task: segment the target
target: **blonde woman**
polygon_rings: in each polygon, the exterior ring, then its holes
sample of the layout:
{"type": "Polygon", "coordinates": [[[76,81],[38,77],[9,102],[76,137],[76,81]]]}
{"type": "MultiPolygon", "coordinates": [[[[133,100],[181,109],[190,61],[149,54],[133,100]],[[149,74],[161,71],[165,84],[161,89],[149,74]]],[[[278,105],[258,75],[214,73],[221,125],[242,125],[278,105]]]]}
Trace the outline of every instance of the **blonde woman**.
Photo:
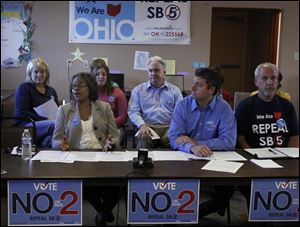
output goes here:
{"type": "MultiPolygon", "coordinates": [[[[39,58],[35,58],[30,61],[27,66],[26,75],[26,81],[19,85],[16,91],[15,100],[14,117],[22,117],[25,119],[28,117],[34,120],[36,124],[37,147],[47,148],[51,147],[52,136],[54,128],[54,120],[50,120],[45,117],[41,116],[36,112],[35,113],[34,107],[37,107],[53,98],[58,106],[58,97],[55,89],[48,85],[50,76],[49,68],[47,64],[43,59],[39,58]]],[[[27,120],[22,121],[18,120],[16,124],[23,125],[30,125],[27,120]]]]}

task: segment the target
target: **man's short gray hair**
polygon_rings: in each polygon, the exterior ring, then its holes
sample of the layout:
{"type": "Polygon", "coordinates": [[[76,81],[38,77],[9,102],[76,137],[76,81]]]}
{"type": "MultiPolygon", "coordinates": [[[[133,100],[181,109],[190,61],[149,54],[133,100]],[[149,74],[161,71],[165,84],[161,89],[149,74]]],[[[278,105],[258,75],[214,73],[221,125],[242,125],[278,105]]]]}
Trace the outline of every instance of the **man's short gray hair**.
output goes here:
{"type": "Polygon", "coordinates": [[[267,68],[272,69],[274,73],[274,75],[278,76],[279,72],[278,67],[276,65],[269,62],[265,62],[267,63],[263,63],[257,66],[257,68],[256,68],[254,73],[255,77],[255,78],[261,74],[261,71],[267,68]]]}
{"type": "Polygon", "coordinates": [[[158,56],[154,56],[150,58],[149,57],[148,64],[149,65],[153,62],[157,62],[161,64],[163,67],[163,69],[166,69],[166,64],[165,60],[158,56]]]}

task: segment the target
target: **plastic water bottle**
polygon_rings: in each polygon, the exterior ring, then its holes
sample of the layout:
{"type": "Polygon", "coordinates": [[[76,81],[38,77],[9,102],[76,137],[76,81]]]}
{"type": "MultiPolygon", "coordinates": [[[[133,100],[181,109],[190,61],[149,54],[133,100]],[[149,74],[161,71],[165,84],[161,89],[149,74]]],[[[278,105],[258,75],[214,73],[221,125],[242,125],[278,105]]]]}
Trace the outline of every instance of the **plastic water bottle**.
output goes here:
{"type": "Polygon", "coordinates": [[[32,150],[31,139],[32,141],[31,135],[28,129],[24,129],[24,131],[22,135],[22,159],[25,160],[30,160],[32,157],[32,150]]]}

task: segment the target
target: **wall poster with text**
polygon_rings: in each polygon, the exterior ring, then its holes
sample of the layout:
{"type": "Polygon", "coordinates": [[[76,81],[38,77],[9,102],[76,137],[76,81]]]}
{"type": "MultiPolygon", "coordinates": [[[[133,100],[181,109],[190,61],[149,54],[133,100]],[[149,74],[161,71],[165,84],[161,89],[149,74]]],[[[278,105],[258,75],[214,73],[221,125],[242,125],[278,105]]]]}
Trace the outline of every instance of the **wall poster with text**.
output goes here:
{"type": "Polygon", "coordinates": [[[190,1],[155,1],[151,2],[145,1],[70,1],[69,26],[69,43],[91,43],[124,44],[190,44],[190,1]]]}

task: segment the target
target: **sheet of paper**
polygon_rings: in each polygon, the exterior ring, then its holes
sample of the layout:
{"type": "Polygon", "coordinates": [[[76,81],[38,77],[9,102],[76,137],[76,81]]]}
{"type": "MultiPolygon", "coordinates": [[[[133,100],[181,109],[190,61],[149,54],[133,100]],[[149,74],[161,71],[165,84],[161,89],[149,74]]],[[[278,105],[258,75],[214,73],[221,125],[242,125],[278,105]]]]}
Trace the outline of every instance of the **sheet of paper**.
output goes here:
{"type": "Polygon", "coordinates": [[[18,152],[19,147],[18,146],[14,146],[16,147],[13,147],[11,154],[14,155],[22,155],[22,152],[18,152]]]}
{"type": "Polygon", "coordinates": [[[80,151],[75,151],[77,152],[69,152],[69,154],[67,158],[65,159],[68,161],[81,161],[90,162],[94,162],[99,161],[96,158],[96,154],[97,152],[80,151]]]}
{"type": "Polygon", "coordinates": [[[143,51],[135,51],[134,68],[136,70],[143,70],[147,71],[148,69],[148,65],[147,65],[149,57],[149,52],[143,51]]]}
{"type": "MultiPolygon", "coordinates": [[[[148,157],[152,158],[153,161],[189,161],[190,154],[184,153],[186,152],[176,151],[149,151],[148,153],[148,157]]],[[[133,159],[133,158],[138,156],[138,152],[136,151],[126,151],[124,155],[128,161],[134,160],[133,159]]]]}
{"type": "Polygon", "coordinates": [[[188,161],[189,159],[186,153],[179,151],[153,151],[148,153],[152,155],[152,159],[156,161],[188,161]]]}
{"type": "MultiPolygon", "coordinates": [[[[36,156],[34,156],[32,160],[39,160],[42,162],[58,162],[71,163],[75,161],[93,162],[102,161],[117,161],[124,162],[133,160],[133,158],[138,156],[138,151],[125,151],[127,152],[119,151],[106,152],[84,151],[67,151],[69,152],[64,151],[48,150],[44,150],[39,152],[36,156]]],[[[155,161],[187,161],[192,160],[203,159],[208,160],[194,155],[179,151],[149,151],[148,156],[152,158],[155,161]]],[[[241,160],[240,158],[238,159],[237,158],[234,160],[241,160]]]]}
{"type": "Polygon", "coordinates": [[[244,163],[234,162],[227,161],[221,160],[210,160],[206,165],[202,167],[203,170],[207,170],[223,172],[236,173],[238,170],[244,163]]]}
{"type": "Polygon", "coordinates": [[[150,138],[153,140],[160,139],[160,136],[151,128],[150,127],[151,133],[150,138]]]}
{"type": "Polygon", "coordinates": [[[121,162],[132,160],[133,159],[127,159],[126,152],[117,151],[113,151],[111,152],[97,152],[97,158],[96,156],[97,161],[110,162],[110,161],[121,162]]]}
{"type": "Polygon", "coordinates": [[[51,163],[55,162],[64,163],[74,163],[74,160],[58,160],[60,161],[54,160],[40,160],[40,162],[44,163],[45,162],[46,163],[51,162],[51,163]]]}
{"type": "Polygon", "coordinates": [[[69,154],[70,153],[65,151],[49,150],[43,150],[39,152],[30,160],[38,160],[46,162],[58,162],[66,160],[66,159],[69,154]]]}
{"type": "Polygon", "coordinates": [[[175,75],[176,73],[176,61],[174,60],[165,60],[166,64],[166,74],[169,75],[175,75]]]}
{"type": "Polygon", "coordinates": [[[54,99],[51,98],[50,100],[39,106],[34,108],[34,109],[38,115],[48,118],[50,120],[54,120],[56,119],[56,115],[58,110],[58,107],[54,100],[54,99]]]}
{"type": "Polygon", "coordinates": [[[276,158],[287,157],[287,155],[286,155],[268,147],[264,148],[257,148],[243,149],[246,151],[251,154],[257,158],[276,158]]]}
{"type": "MultiPolygon", "coordinates": [[[[160,139],[160,137],[151,127],[150,129],[151,133],[150,138],[153,140],[160,139]]],[[[135,135],[135,137],[138,136],[139,132],[139,130],[135,135]]]]}
{"type": "Polygon", "coordinates": [[[129,161],[133,160],[133,158],[138,156],[138,152],[136,151],[126,151],[124,155],[123,155],[125,159],[127,159],[129,161]]]}
{"type": "MultiPolygon", "coordinates": [[[[128,158],[127,158],[125,154],[126,152],[121,151],[105,152],[83,151],[67,151],[47,150],[42,150],[44,151],[40,151],[37,155],[32,158],[32,160],[39,160],[42,162],[55,162],[72,163],[75,161],[91,162],[104,161],[127,161],[132,160],[132,157],[128,158]]],[[[137,151],[136,154],[137,156],[137,151]]]]}
{"type": "Polygon", "coordinates": [[[290,157],[297,158],[299,158],[299,148],[293,147],[275,147],[274,149],[285,154],[290,157]]]}
{"type": "Polygon", "coordinates": [[[196,160],[219,160],[236,161],[246,161],[248,160],[236,152],[234,151],[214,151],[212,155],[208,157],[200,157],[192,154],[192,156],[188,158],[192,159],[191,160],[195,159],[196,160]]]}
{"type": "Polygon", "coordinates": [[[270,159],[259,160],[257,159],[251,159],[250,161],[263,168],[284,168],[272,160],[270,159]]]}

